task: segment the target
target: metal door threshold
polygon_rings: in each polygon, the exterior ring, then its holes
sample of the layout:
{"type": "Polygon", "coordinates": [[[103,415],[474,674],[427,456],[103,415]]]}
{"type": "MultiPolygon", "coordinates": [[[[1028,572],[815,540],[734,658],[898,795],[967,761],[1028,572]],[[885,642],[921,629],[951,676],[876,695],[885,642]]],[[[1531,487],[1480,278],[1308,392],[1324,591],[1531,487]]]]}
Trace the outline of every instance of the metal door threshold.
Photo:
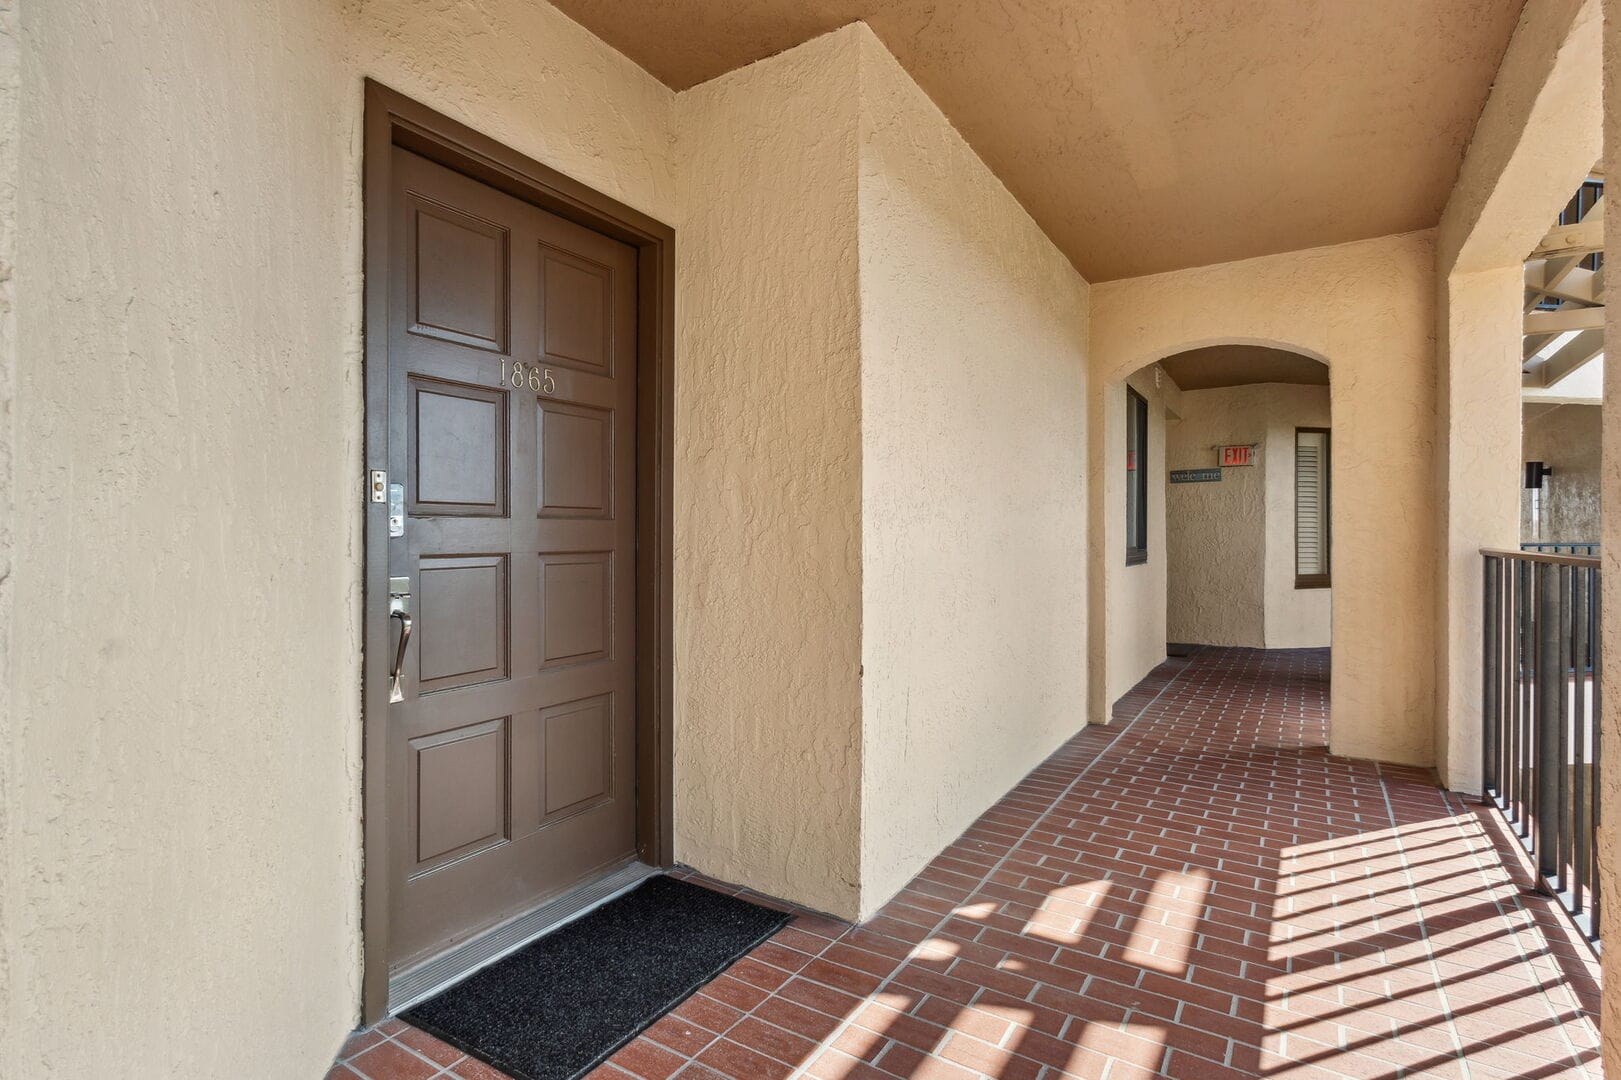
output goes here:
{"type": "Polygon", "coordinates": [[[597,878],[576,887],[408,969],[389,975],[387,1012],[392,1015],[431,996],[635,887],[660,871],[634,859],[597,878]]]}

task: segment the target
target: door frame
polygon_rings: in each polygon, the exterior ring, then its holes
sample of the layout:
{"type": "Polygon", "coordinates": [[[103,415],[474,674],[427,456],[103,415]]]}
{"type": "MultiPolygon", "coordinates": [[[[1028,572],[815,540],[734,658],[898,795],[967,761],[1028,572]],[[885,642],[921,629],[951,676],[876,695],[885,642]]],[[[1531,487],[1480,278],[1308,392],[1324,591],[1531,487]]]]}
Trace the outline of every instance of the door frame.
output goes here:
{"type": "MultiPolygon", "coordinates": [[[[655,867],[673,863],[672,719],[673,705],[673,573],[674,233],[673,229],[369,78],[365,82],[363,170],[364,285],[365,470],[388,469],[388,334],[392,148],[403,148],[556,215],[628,244],[637,250],[636,573],[636,840],[639,859],[655,867]]],[[[388,505],[366,500],[362,615],[363,847],[362,898],[362,1018],[369,1025],[386,1014],[388,991],[389,898],[385,721],[393,643],[388,613],[388,505]]]]}

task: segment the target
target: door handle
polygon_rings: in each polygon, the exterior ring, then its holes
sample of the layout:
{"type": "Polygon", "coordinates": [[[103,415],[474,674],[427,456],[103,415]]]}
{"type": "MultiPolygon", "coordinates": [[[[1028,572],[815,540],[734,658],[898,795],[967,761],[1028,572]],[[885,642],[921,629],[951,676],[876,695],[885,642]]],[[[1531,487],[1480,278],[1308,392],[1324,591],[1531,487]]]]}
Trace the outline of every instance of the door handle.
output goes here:
{"type": "Polygon", "coordinates": [[[409,578],[390,578],[390,618],[401,620],[401,633],[391,676],[390,703],[404,702],[402,678],[408,643],[412,633],[413,623],[410,612],[409,578]]]}
{"type": "Polygon", "coordinates": [[[401,680],[408,642],[412,632],[412,617],[402,609],[392,613],[392,617],[401,620],[402,626],[399,642],[391,678],[390,703],[398,703],[404,700],[401,680]]]}

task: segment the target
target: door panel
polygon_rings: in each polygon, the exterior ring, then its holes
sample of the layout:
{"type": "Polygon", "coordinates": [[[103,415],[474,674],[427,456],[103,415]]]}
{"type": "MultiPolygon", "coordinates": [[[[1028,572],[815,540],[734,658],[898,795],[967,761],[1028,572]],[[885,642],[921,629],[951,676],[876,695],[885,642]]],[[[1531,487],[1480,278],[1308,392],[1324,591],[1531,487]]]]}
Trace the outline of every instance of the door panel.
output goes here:
{"type": "Polygon", "coordinates": [[[407,479],[412,514],[454,514],[504,517],[506,513],[507,400],[504,393],[474,386],[412,376],[409,380],[408,459],[410,467],[407,479]]]}
{"type": "Polygon", "coordinates": [[[604,660],[610,656],[613,633],[613,551],[570,553],[541,553],[539,602],[541,640],[540,660],[542,668],[604,660]]]}
{"type": "Polygon", "coordinates": [[[558,366],[573,366],[599,374],[612,375],[612,269],[561,249],[543,245],[540,252],[542,289],[542,330],[540,358],[558,366]]]}
{"type": "Polygon", "coordinates": [[[622,862],[635,853],[634,611],[635,251],[395,147],[389,329],[389,472],[406,483],[406,532],[389,543],[389,575],[410,578],[413,626],[404,668],[403,701],[389,706],[390,966],[407,967],[622,862]]]}
{"type": "Polygon", "coordinates": [[[507,285],[509,236],[507,228],[413,194],[406,196],[412,219],[411,236],[416,255],[408,268],[411,333],[499,352],[506,352],[509,291],[507,285]]]}
{"type": "Polygon", "coordinates": [[[508,772],[505,718],[411,740],[416,776],[412,798],[417,839],[412,877],[478,849],[487,848],[506,839],[506,787],[508,772]]]}
{"type": "Polygon", "coordinates": [[[507,678],[509,671],[508,630],[510,626],[508,572],[508,555],[484,556],[424,556],[418,561],[419,571],[414,590],[418,645],[418,693],[427,694],[464,685],[507,678]]]}
{"type": "Polygon", "coordinates": [[[537,420],[538,494],[539,513],[546,517],[588,517],[611,518],[613,487],[613,411],[543,400],[537,420]]]}
{"type": "Polygon", "coordinates": [[[540,715],[544,730],[545,818],[586,809],[608,796],[612,786],[612,695],[601,696],[551,707],[540,715]]]}

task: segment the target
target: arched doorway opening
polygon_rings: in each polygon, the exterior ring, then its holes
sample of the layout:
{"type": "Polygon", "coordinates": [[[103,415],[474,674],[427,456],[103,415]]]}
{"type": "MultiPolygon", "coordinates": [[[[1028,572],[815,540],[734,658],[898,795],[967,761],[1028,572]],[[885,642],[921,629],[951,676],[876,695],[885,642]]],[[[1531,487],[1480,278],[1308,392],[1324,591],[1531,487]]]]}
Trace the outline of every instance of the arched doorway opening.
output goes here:
{"type": "Polygon", "coordinates": [[[1124,380],[1126,588],[1140,607],[1164,612],[1163,632],[1152,645],[1175,657],[1213,648],[1321,651],[1304,661],[1327,677],[1333,620],[1333,431],[1328,364],[1305,353],[1273,345],[1222,343],[1179,350],[1139,368],[1124,380]]]}
{"type": "Polygon", "coordinates": [[[1178,416],[1166,425],[1166,498],[1167,644],[1172,654],[1193,645],[1265,648],[1327,648],[1331,642],[1332,578],[1332,435],[1328,366],[1296,352],[1251,345],[1221,345],[1174,354],[1159,363],[1165,380],[1177,387],[1178,416]]]}

